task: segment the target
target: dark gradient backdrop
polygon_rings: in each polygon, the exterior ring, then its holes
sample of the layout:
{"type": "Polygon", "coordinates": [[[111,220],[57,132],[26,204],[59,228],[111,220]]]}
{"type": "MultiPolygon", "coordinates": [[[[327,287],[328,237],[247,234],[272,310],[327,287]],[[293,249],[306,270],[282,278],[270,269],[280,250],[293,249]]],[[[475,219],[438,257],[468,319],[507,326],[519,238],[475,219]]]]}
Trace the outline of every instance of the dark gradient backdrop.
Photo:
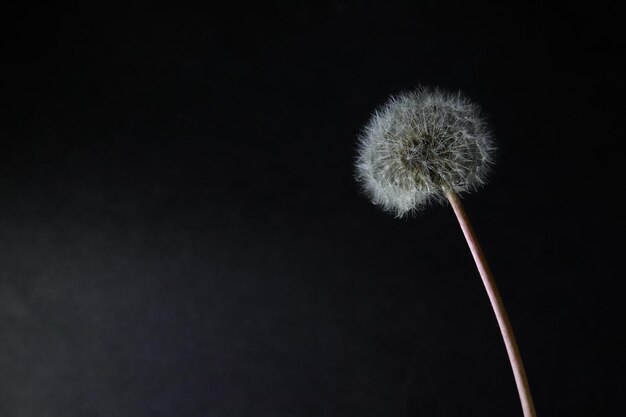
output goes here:
{"type": "Polygon", "coordinates": [[[624,44],[616,10],[609,7],[548,9],[535,4],[458,7],[444,2],[321,2],[313,4],[214,5],[200,10],[92,7],[83,10],[33,6],[17,11],[2,11],[2,110],[0,162],[0,417],[82,416],[305,417],[521,416],[514,384],[497,326],[481,283],[450,207],[432,207],[411,220],[398,220],[378,210],[361,195],[352,173],[356,135],[373,110],[390,94],[422,84],[462,90],[485,108],[499,144],[498,163],[488,187],[463,199],[495,272],[517,334],[540,416],[609,416],[623,412],[624,379],[623,239],[619,201],[623,192],[623,153],[614,146],[623,139],[624,44]]]}

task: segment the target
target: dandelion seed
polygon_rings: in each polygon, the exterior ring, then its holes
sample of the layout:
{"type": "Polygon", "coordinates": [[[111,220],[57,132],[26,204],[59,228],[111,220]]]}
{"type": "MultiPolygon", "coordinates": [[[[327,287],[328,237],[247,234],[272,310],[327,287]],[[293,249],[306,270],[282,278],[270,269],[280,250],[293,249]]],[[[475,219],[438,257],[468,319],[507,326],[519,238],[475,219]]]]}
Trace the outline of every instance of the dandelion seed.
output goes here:
{"type": "Polygon", "coordinates": [[[374,203],[395,214],[399,217],[419,209],[429,202],[443,200],[445,188],[459,193],[473,190],[484,184],[493,160],[494,148],[491,136],[477,106],[459,94],[449,94],[438,90],[420,89],[396,95],[374,113],[359,139],[359,153],[356,165],[357,177],[374,203]]]}

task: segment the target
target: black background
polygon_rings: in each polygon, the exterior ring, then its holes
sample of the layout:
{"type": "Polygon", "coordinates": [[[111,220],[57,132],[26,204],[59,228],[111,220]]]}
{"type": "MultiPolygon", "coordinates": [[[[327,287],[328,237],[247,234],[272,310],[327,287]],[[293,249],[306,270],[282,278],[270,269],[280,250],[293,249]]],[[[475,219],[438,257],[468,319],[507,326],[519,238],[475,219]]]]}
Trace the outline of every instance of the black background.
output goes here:
{"type": "Polygon", "coordinates": [[[202,10],[91,6],[86,10],[35,6],[2,13],[2,110],[0,164],[0,416],[254,416],[521,416],[514,383],[492,311],[450,207],[431,207],[411,219],[397,220],[367,202],[353,178],[356,136],[371,114],[390,94],[422,84],[464,91],[485,110],[499,145],[497,164],[488,187],[463,199],[495,273],[517,335],[540,416],[614,415],[623,409],[624,381],[623,243],[618,214],[623,191],[623,157],[616,145],[623,140],[623,41],[617,9],[602,5],[550,9],[533,2],[481,6],[434,2],[323,2],[309,4],[272,2],[256,5],[211,3],[202,10]]]}

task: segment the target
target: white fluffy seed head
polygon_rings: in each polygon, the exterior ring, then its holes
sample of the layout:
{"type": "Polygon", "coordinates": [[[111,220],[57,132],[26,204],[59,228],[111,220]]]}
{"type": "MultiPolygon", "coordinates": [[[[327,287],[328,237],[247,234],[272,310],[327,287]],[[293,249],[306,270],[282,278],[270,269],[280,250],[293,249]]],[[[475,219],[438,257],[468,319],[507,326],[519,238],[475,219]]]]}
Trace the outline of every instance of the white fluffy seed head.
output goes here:
{"type": "Polygon", "coordinates": [[[451,94],[438,90],[421,87],[415,90],[393,96],[373,114],[359,138],[356,172],[357,178],[373,202],[400,217],[418,210],[431,201],[441,201],[447,189],[458,193],[471,191],[484,184],[492,162],[495,150],[490,133],[478,107],[460,94],[451,94]]]}

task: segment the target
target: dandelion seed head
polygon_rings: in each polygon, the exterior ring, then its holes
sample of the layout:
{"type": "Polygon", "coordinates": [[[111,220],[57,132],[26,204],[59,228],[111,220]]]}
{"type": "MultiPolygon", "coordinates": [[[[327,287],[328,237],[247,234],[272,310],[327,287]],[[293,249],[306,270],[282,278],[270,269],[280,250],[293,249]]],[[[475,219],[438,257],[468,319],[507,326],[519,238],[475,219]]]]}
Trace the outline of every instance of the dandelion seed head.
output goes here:
{"type": "Polygon", "coordinates": [[[445,189],[458,193],[472,191],[484,184],[492,164],[495,150],[492,137],[478,106],[459,93],[454,94],[435,89],[421,87],[412,91],[404,92],[393,96],[372,115],[358,139],[358,154],[356,164],[356,176],[373,203],[400,217],[418,210],[433,201],[441,201],[445,196],[445,189]]]}

